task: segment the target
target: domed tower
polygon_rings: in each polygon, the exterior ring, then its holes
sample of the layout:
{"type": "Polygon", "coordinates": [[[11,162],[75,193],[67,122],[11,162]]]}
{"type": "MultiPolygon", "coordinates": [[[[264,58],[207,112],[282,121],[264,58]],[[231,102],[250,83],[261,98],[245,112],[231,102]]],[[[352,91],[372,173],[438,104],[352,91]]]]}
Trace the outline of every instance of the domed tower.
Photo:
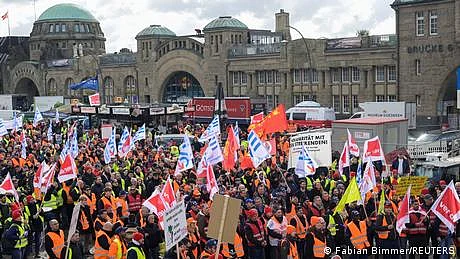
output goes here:
{"type": "Polygon", "coordinates": [[[176,37],[175,33],[169,29],[163,26],[159,25],[151,25],[145,28],[136,35],[138,55],[139,59],[143,61],[147,61],[151,59],[156,60],[155,54],[156,54],[155,48],[170,39],[176,37]]]}
{"type": "Polygon", "coordinates": [[[44,11],[34,23],[33,29],[30,35],[29,47],[30,49],[30,60],[36,60],[64,59],[86,54],[97,55],[105,53],[105,39],[98,20],[88,11],[80,6],[72,4],[65,3],[53,6],[44,11]]]}
{"type": "Polygon", "coordinates": [[[205,36],[205,40],[206,44],[205,51],[206,55],[212,56],[227,55],[227,49],[232,46],[247,43],[247,37],[248,27],[243,23],[237,19],[230,16],[222,16],[207,24],[203,29],[205,36]]]}

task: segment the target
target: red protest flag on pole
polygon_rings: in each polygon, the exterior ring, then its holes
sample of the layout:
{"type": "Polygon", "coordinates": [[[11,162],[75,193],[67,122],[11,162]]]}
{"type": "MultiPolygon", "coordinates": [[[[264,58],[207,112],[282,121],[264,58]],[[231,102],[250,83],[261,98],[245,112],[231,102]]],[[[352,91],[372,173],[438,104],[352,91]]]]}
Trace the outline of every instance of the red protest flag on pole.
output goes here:
{"type": "Polygon", "coordinates": [[[40,189],[42,193],[46,194],[47,191],[49,187],[50,187],[54,180],[55,171],[56,167],[56,163],[45,173],[43,173],[43,175],[41,178],[40,189]]]}
{"type": "Polygon", "coordinates": [[[362,158],[363,162],[378,161],[382,161],[385,165],[385,155],[380,141],[378,136],[375,137],[364,142],[363,159],[362,158]]]}
{"type": "Polygon", "coordinates": [[[68,180],[77,178],[77,168],[74,160],[70,153],[68,153],[65,158],[62,164],[58,175],[58,179],[60,183],[64,182],[68,180]]]}
{"type": "Polygon", "coordinates": [[[348,141],[349,153],[354,156],[359,157],[359,155],[360,151],[356,141],[351,134],[349,130],[350,129],[347,129],[348,139],[348,141]]]}
{"type": "Polygon", "coordinates": [[[4,15],[1,16],[2,20],[5,20],[9,18],[8,14],[8,10],[4,15]]]}
{"type": "Polygon", "coordinates": [[[402,230],[406,228],[405,224],[410,222],[409,214],[410,204],[410,200],[411,186],[409,186],[399,208],[399,212],[397,217],[396,228],[397,232],[400,234],[402,230]]]}
{"type": "Polygon", "coordinates": [[[8,193],[13,194],[17,202],[18,200],[19,202],[19,197],[17,192],[15,188],[11,178],[10,173],[7,173],[7,175],[4,180],[0,186],[0,193],[4,193],[2,194],[8,193]]]}
{"type": "Polygon", "coordinates": [[[453,181],[451,181],[438,198],[433,204],[431,210],[449,229],[452,233],[455,231],[456,223],[460,218],[460,200],[456,191],[453,181]]]}
{"type": "Polygon", "coordinates": [[[170,178],[169,179],[169,175],[168,178],[165,183],[162,190],[161,194],[163,199],[165,203],[166,204],[170,207],[174,206],[176,203],[176,199],[173,187],[172,186],[170,178]]]}
{"type": "Polygon", "coordinates": [[[207,174],[207,189],[210,195],[210,199],[213,200],[213,196],[220,191],[219,190],[218,184],[216,180],[215,175],[213,171],[212,166],[208,165],[207,174]]]}
{"type": "Polygon", "coordinates": [[[240,168],[243,170],[250,168],[254,168],[252,161],[249,155],[245,155],[244,157],[243,155],[242,161],[240,163],[240,168]]]}
{"type": "Polygon", "coordinates": [[[152,193],[152,194],[148,199],[144,201],[143,206],[147,207],[150,211],[158,216],[160,225],[163,230],[163,219],[167,206],[164,201],[161,194],[158,190],[157,190],[152,193]]]}
{"type": "Polygon", "coordinates": [[[225,145],[223,154],[224,158],[223,163],[223,169],[227,171],[228,171],[232,170],[235,166],[236,165],[237,155],[238,145],[234,131],[232,126],[231,125],[228,129],[228,137],[225,145]]]}
{"type": "Polygon", "coordinates": [[[269,114],[259,123],[255,125],[254,130],[259,136],[271,133],[282,132],[286,131],[288,128],[288,124],[286,116],[285,108],[283,104],[280,104],[269,114]]]}

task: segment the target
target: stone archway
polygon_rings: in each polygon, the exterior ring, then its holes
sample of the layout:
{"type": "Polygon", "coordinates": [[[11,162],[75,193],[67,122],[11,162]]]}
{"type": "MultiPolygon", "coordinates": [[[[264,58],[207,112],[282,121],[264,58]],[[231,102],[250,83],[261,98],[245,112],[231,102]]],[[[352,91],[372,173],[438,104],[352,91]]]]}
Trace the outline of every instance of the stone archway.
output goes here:
{"type": "Polygon", "coordinates": [[[457,80],[460,80],[460,79],[457,79],[457,68],[449,73],[441,85],[439,94],[438,99],[438,111],[441,112],[441,124],[447,124],[451,128],[459,128],[460,120],[460,114],[457,108],[457,97],[456,88],[457,80]]]}
{"type": "Polygon", "coordinates": [[[26,109],[30,107],[34,100],[33,99],[34,96],[40,96],[38,88],[34,82],[34,81],[26,77],[20,79],[17,83],[15,88],[14,93],[23,96],[25,96],[24,101],[21,102],[24,104],[20,104],[18,105],[22,107],[22,109],[26,109]]]}
{"type": "Polygon", "coordinates": [[[162,86],[163,90],[161,96],[161,101],[164,103],[187,103],[191,98],[196,97],[201,97],[205,96],[203,89],[199,81],[191,74],[185,71],[176,71],[168,76],[164,82],[162,86]]]}

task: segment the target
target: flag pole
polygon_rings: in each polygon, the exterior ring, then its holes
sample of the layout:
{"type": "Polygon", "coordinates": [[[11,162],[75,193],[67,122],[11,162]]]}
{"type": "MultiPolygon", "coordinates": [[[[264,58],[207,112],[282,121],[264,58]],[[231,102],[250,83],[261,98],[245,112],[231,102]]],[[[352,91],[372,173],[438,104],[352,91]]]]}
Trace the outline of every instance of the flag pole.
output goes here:
{"type": "Polygon", "coordinates": [[[11,36],[10,25],[9,10],[7,10],[7,13],[8,17],[7,15],[8,23],[8,36],[11,36]]]}

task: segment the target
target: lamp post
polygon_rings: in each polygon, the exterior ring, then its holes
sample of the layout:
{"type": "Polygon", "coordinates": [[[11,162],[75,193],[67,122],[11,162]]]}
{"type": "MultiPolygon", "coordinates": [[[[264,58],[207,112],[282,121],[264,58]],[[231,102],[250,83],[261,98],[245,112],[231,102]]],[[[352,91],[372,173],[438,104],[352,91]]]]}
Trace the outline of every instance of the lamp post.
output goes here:
{"type": "Polygon", "coordinates": [[[306,51],[306,56],[309,68],[309,73],[308,71],[309,77],[309,78],[313,84],[313,79],[312,64],[310,52],[310,49],[306,40],[301,32],[296,28],[292,26],[288,25],[286,25],[290,28],[294,30],[298,33],[299,33],[305,45],[306,51]]]}

